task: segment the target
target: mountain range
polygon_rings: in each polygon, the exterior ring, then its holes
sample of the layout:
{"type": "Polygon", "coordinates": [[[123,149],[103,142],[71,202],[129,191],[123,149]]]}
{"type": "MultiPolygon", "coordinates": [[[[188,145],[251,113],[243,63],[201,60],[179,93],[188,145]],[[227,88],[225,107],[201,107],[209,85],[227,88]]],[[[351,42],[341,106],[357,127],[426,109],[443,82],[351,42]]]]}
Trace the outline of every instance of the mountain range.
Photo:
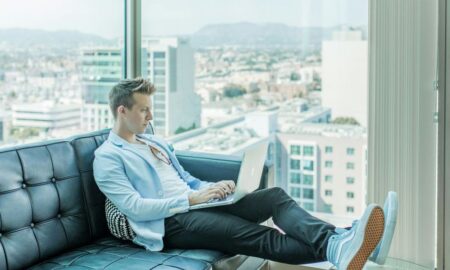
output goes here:
{"type": "MultiPolygon", "coordinates": [[[[242,22],[243,23],[218,24],[206,25],[196,32],[190,35],[184,35],[190,38],[192,46],[196,48],[202,48],[212,46],[221,46],[226,45],[233,46],[256,47],[272,47],[276,46],[301,48],[305,49],[312,48],[319,48],[323,40],[330,39],[332,32],[341,28],[337,27],[324,28],[318,27],[294,27],[283,24],[275,23],[267,23],[261,24],[242,22]]],[[[53,47],[77,47],[85,45],[117,45],[119,39],[107,39],[98,35],[82,33],[75,31],[52,31],[25,29],[0,29],[0,44],[5,44],[11,46],[19,47],[37,45],[53,47]]]]}

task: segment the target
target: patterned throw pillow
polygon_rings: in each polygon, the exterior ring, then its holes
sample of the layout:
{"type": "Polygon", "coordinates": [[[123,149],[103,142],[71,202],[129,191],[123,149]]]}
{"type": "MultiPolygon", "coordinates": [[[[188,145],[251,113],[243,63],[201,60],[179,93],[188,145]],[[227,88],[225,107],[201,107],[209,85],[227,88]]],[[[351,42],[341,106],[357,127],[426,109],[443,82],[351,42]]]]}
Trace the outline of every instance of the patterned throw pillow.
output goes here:
{"type": "Polygon", "coordinates": [[[119,209],[106,197],[105,204],[105,211],[107,224],[110,231],[112,235],[120,239],[125,240],[132,240],[136,235],[132,229],[125,215],[119,211],[119,209]]]}

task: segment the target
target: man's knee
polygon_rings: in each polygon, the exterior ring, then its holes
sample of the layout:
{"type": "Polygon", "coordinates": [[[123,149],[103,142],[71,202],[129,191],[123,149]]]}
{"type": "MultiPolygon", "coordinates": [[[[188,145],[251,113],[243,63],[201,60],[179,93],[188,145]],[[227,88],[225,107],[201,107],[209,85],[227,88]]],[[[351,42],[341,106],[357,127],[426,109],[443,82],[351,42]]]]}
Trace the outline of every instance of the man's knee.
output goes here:
{"type": "Polygon", "coordinates": [[[265,189],[266,195],[268,197],[272,200],[270,201],[281,201],[279,200],[285,201],[285,199],[289,199],[291,198],[282,188],[278,187],[270,187],[272,188],[265,189]]]}
{"type": "Polygon", "coordinates": [[[287,195],[285,191],[280,187],[272,187],[267,190],[272,194],[279,196],[283,196],[287,195]]]}

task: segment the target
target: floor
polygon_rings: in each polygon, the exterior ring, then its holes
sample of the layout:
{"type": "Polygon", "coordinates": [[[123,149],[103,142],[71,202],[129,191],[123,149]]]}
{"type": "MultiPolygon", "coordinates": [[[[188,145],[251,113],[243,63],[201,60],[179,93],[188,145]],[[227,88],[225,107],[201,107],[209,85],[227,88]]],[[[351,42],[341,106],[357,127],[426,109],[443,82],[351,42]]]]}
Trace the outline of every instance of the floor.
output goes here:
{"type": "MultiPolygon", "coordinates": [[[[366,270],[378,270],[387,269],[391,270],[395,269],[400,270],[434,270],[434,268],[430,269],[411,263],[395,259],[390,258],[386,261],[386,265],[381,266],[371,262],[367,263],[364,268],[366,270]]],[[[274,262],[269,262],[270,270],[307,270],[330,269],[335,269],[330,263],[326,262],[317,263],[313,264],[301,265],[290,265],[274,262]]]]}

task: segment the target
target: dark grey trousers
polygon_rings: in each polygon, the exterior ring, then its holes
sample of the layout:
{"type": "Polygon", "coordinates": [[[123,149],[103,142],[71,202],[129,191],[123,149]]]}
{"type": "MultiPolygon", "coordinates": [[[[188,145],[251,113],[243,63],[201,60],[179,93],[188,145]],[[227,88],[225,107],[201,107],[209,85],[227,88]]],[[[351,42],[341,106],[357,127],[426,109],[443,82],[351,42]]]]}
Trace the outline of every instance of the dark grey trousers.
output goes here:
{"type": "Polygon", "coordinates": [[[165,248],[200,249],[210,249],[217,250],[230,254],[241,254],[263,258],[285,263],[296,264],[321,261],[326,260],[326,250],[329,237],[334,234],[334,226],[312,216],[298,205],[282,188],[273,188],[256,191],[246,196],[236,203],[232,205],[195,210],[175,215],[165,220],[165,235],[163,239],[165,248]],[[278,230],[258,224],[272,217],[275,224],[287,234],[282,234],[278,230]]]}

